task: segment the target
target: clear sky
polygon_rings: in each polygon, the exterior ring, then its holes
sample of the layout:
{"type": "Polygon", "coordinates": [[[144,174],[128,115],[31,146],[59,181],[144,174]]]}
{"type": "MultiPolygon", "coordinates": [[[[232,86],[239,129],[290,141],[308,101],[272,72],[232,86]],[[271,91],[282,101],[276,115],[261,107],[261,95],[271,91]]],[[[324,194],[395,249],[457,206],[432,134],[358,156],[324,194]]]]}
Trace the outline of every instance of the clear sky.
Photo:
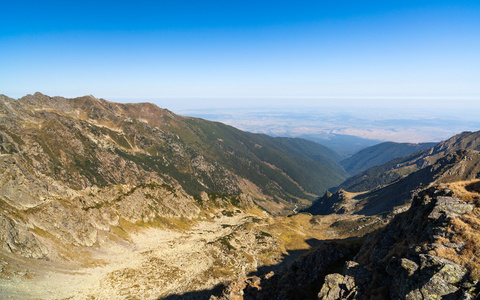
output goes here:
{"type": "Polygon", "coordinates": [[[374,102],[403,102],[389,99],[423,99],[431,102],[438,98],[480,100],[480,1],[318,1],[266,1],[232,0],[210,1],[26,1],[0,1],[0,93],[16,98],[37,91],[53,96],[57,95],[72,97],[89,94],[111,100],[152,100],[164,107],[180,98],[186,103],[195,106],[231,98],[244,99],[253,105],[275,103],[299,103],[314,105],[325,98],[367,99],[374,102]]]}

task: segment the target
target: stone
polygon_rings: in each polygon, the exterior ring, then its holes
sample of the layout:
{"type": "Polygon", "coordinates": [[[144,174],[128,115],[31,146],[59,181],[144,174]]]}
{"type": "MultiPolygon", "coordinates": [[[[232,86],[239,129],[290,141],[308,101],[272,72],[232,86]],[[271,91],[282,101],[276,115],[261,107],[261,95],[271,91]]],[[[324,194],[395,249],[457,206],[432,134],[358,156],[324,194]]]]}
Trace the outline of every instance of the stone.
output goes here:
{"type": "Polygon", "coordinates": [[[318,295],[318,299],[325,300],[350,299],[356,299],[357,289],[355,285],[355,281],[353,277],[346,275],[344,276],[335,272],[334,274],[330,274],[325,277],[325,282],[320,291],[318,295]]]}

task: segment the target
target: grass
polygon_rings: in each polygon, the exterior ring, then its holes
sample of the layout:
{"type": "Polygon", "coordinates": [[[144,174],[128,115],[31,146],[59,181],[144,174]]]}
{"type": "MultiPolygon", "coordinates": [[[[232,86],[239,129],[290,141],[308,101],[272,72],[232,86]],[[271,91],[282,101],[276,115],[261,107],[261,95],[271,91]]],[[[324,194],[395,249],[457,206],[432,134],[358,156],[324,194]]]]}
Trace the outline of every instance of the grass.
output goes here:
{"type": "Polygon", "coordinates": [[[441,244],[454,243],[465,243],[465,246],[458,252],[452,248],[442,249],[438,248],[432,251],[432,254],[451,260],[467,268],[470,273],[470,277],[474,280],[480,280],[480,195],[477,188],[480,180],[461,181],[452,183],[446,185],[454,192],[454,196],[458,197],[465,201],[473,202],[474,206],[473,210],[462,215],[456,218],[452,218],[447,228],[454,234],[451,240],[443,238],[437,239],[436,242],[441,244]]]}

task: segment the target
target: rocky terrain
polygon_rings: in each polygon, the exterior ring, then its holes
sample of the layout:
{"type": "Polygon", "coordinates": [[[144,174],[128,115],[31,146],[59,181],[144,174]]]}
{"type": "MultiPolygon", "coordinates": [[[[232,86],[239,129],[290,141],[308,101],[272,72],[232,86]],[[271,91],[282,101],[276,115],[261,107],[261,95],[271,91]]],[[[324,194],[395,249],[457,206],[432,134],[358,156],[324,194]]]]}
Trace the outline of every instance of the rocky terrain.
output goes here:
{"type": "Polygon", "coordinates": [[[399,214],[383,229],[369,235],[365,242],[360,239],[350,239],[322,244],[302,256],[287,268],[268,278],[255,277],[255,285],[247,284],[241,285],[241,289],[234,290],[232,286],[238,286],[238,282],[232,282],[219,297],[213,295],[212,299],[322,299],[327,300],[346,299],[477,299],[480,295],[480,255],[479,251],[480,197],[480,181],[476,180],[437,185],[421,191],[414,197],[411,207],[405,212],[399,214]],[[337,273],[328,273],[337,269],[337,273]]]}
{"type": "Polygon", "coordinates": [[[278,264],[290,252],[311,247],[305,240],[336,238],[333,230],[327,235],[319,228],[337,219],[328,219],[316,228],[306,219],[280,217],[272,224],[272,215],[292,212],[297,207],[305,207],[322,191],[341,182],[347,173],[331,157],[331,150],[325,151],[323,146],[302,139],[276,138],[243,132],[222,124],[177,115],[151,104],[119,104],[88,96],[72,99],[48,96],[37,93],[17,100],[0,95],[0,295],[9,298],[96,298],[101,299],[124,298],[154,299],[170,295],[210,289],[223,282],[265,266],[278,264]]]}
{"type": "Polygon", "coordinates": [[[306,253],[287,268],[269,278],[257,277],[255,286],[245,285],[241,291],[232,292],[231,286],[227,286],[220,299],[452,299],[477,299],[480,295],[480,251],[480,226],[480,153],[475,150],[458,149],[475,147],[476,133],[463,133],[443,143],[431,154],[442,152],[442,156],[435,157],[427,156],[432,162],[392,183],[375,190],[354,193],[341,190],[333,194],[328,193],[313,204],[307,211],[326,216],[341,215],[345,218],[329,225],[339,233],[342,227],[363,238],[339,240],[316,247],[306,253]],[[380,227],[374,232],[371,227],[365,232],[362,225],[371,226],[372,219],[389,224],[384,228],[380,227]],[[354,220],[345,217],[349,216],[362,216],[354,220]],[[466,137],[469,142],[465,143],[460,137],[466,137]]]}
{"type": "Polygon", "coordinates": [[[37,93],[15,100],[1,95],[0,110],[0,198],[2,231],[0,235],[0,248],[27,258],[61,258],[69,255],[51,243],[52,239],[66,247],[75,246],[93,246],[118,235],[115,231],[124,231],[130,225],[139,223],[164,225],[179,220],[183,223],[200,218],[208,210],[231,205],[244,209],[260,206],[272,213],[287,212],[299,205],[307,205],[320,185],[339,183],[344,178],[332,169],[342,168],[320,152],[311,142],[295,139],[277,139],[243,132],[222,124],[179,116],[150,104],[119,104],[89,96],[73,99],[50,97],[37,93]],[[326,177],[317,175],[323,171],[336,175],[326,177]]]}
{"type": "Polygon", "coordinates": [[[479,296],[480,264],[480,226],[480,132],[460,134],[435,146],[372,168],[343,182],[347,174],[332,151],[310,141],[247,133],[219,123],[179,116],[148,103],[120,104],[88,96],[72,99],[52,97],[37,93],[17,100],[0,95],[0,294],[3,299],[378,299],[472,299],[479,296]],[[325,192],[339,184],[336,193],[325,192]]]}
{"type": "Polygon", "coordinates": [[[346,263],[343,274],[330,274],[325,277],[325,282],[318,295],[319,299],[472,299],[479,295],[480,289],[479,279],[480,261],[478,230],[480,206],[480,196],[477,190],[468,194],[460,190],[464,197],[458,198],[452,190],[443,185],[426,189],[414,198],[412,205],[408,211],[395,217],[385,229],[370,237],[354,259],[346,263]]]}

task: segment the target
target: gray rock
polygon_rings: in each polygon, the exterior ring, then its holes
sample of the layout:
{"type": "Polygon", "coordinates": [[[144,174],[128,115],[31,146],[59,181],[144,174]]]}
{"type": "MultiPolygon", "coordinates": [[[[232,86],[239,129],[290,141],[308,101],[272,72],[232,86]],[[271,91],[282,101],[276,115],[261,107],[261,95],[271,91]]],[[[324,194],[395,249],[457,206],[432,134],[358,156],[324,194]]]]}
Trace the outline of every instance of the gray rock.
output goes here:
{"type": "Polygon", "coordinates": [[[33,234],[29,232],[27,227],[23,224],[14,221],[3,213],[0,213],[0,247],[9,252],[30,258],[40,258],[45,257],[48,253],[47,248],[41,243],[37,239],[33,234]]]}
{"type": "Polygon", "coordinates": [[[445,217],[449,218],[464,214],[469,211],[473,210],[473,205],[466,203],[461,200],[456,198],[440,196],[437,199],[436,205],[428,217],[431,219],[440,219],[441,217],[445,217]]]}
{"type": "Polygon", "coordinates": [[[346,275],[344,276],[335,272],[334,274],[330,274],[325,277],[325,282],[320,291],[318,295],[318,299],[325,300],[350,299],[356,299],[357,293],[357,289],[354,278],[350,276],[346,275]]]}

